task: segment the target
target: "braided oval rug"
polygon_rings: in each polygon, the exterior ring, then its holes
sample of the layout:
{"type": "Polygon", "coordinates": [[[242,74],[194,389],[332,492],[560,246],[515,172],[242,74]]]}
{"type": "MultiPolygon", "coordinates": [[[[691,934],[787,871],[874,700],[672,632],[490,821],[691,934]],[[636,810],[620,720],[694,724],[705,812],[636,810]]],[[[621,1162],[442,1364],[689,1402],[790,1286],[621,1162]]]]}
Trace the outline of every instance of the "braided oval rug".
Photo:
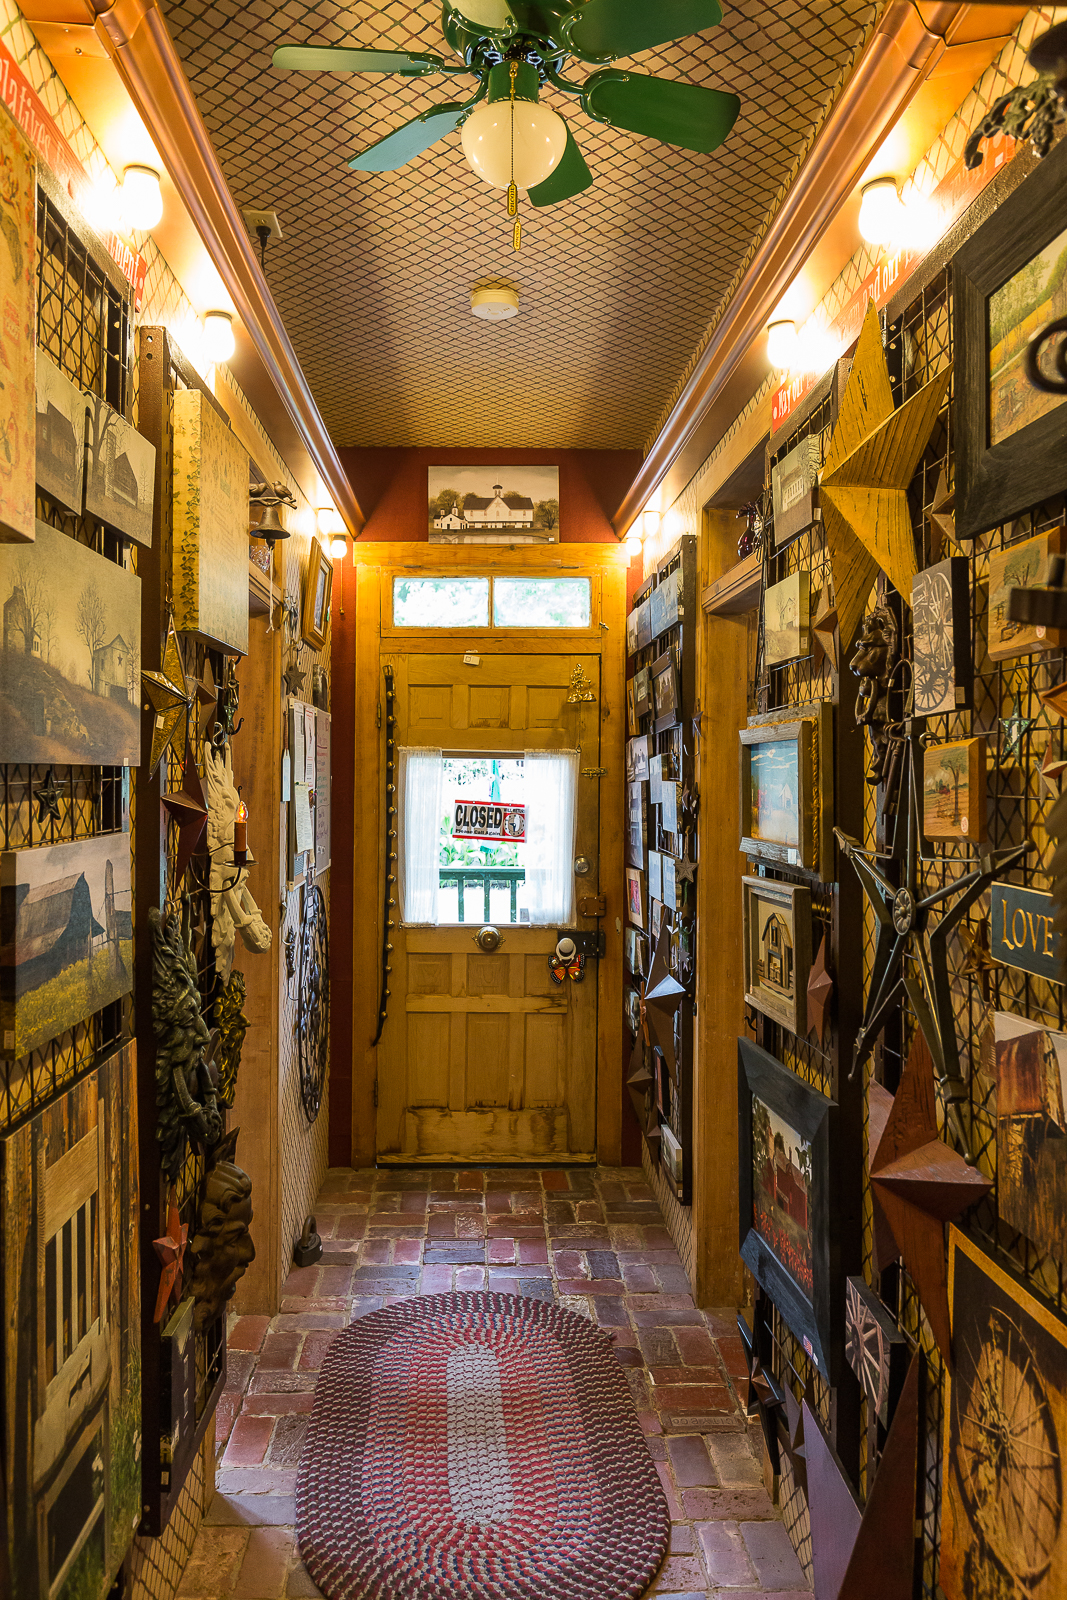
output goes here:
{"type": "Polygon", "coordinates": [[[297,1477],[296,1516],[300,1551],[313,1579],[331,1600],[637,1600],[648,1588],[665,1554],[670,1528],[667,1503],[610,1339],[587,1319],[553,1304],[502,1294],[468,1292],[412,1298],[357,1320],[332,1342],[323,1364],[297,1477]]]}

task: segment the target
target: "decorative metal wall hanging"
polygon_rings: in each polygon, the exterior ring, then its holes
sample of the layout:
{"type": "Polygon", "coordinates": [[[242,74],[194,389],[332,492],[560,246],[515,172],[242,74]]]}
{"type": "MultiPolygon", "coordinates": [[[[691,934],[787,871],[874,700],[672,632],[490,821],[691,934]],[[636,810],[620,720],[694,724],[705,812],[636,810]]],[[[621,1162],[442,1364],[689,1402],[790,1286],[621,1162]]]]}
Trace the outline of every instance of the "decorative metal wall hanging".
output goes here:
{"type": "Polygon", "coordinates": [[[846,1286],[846,1357],[857,1377],[872,1409],[884,1426],[888,1425],[897,1404],[909,1364],[910,1350],[905,1337],[879,1298],[862,1277],[849,1277],[846,1286]]]}
{"type": "Polygon", "coordinates": [[[867,728],[872,744],[872,758],[866,781],[874,787],[884,780],[888,747],[887,726],[895,720],[891,714],[890,699],[900,658],[899,628],[892,608],[879,603],[864,614],[849,665],[850,669],[859,679],[854,712],[856,724],[867,728]]]}
{"type": "Polygon", "coordinates": [[[287,986],[291,983],[296,973],[297,963],[297,937],[295,928],[291,926],[286,931],[284,942],[284,948],[286,967],[287,986]]]}
{"type": "Polygon", "coordinates": [[[223,1117],[206,1056],[211,1040],[202,1012],[189,924],[190,901],[186,896],[182,919],[172,912],[167,918],[154,908],[148,913],[153,947],[152,1021],[156,1037],[156,1136],[161,1148],[161,1168],[171,1181],[176,1183],[183,1164],[188,1137],[192,1136],[209,1149],[217,1143],[223,1131],[223,1117]]]}
{"type": "Polygon", "coordinates": [[[207,825],[208,811],[205,801],[202,783],[191,744],[187,742],[183,766],[181,789],[160,795],[163,806],[177,826],[178,839],[172,884],[175,890],[180,886],[187,868],[207,825]]]}
{"type": "Polygon", "coordinates": [[[838,844],[856,872],[878,924],[870,987],[855,1042],[853,1071],[867,1059],[886,1020],[906,994],[931,1051],[955,1139],[964,1155],[970,1155],[970,1138],[962,1120],[968,1092],[961,1074],[946,960],[948,936],[993,882],[1016,866],[1034,848],[1031,841],[985,855],[975,869],[924,897],[920,891],[921,793],[922,756],[919,723],[908,724],[901,805],[893,822],[893,843],[888,855],[863,848],[859,841],[834,828],[838,844]]]}
{"type": "Polygon", "coordinates": [[[235,1162],[235,1150],[239,1129],[234,1128],[219,1142],[213,1153],[213,1162],[206,1176],[194,1232],[189,1248],[195,1259],[191,1285],[194,1302],[194,1327],[201,1333],[216,1320],[235,1291],[237,1283],[257,1254],[249,1231],[253,1213],[251,1201],[251,1179],[235,1162]]]}
{"type": "Polygon", "coordinates": [[[163,1321],[173,1301],[181,1300],[183,1264],[188,1238],[188,1224],[182,1224],[176,1200],[176,1194],[172,1185],[168,1201],[167,1226],[166,1233],[153,1241],[153,1247],[162,1267],[153,1320],[157,1324],[163,1321]]]}
{"type": "Polygon", "coordinates": [[[239,696],[239,685],[237,677],[237,659],[228,655],[225,660],[222,684],[217,695],[216,719],[218,724],[215,743],[220,743],[222,739],[230,739],[238,733],[243,723],[243,718],[238,720],[239,696]]]}
{"type": "Polygon", "coordinates": [[[249,506],[262,508],[263,513],[258,523],[249,527],[250,537],[264,540],[272,547],[276,541],[290,538],[290,533],[281,520],[279,507],[284,506],[292,510],[297,510],[297,501],[283,479],[273,483],[255,482],[250,485],[249,506]]]}
{"type": "Polygon", "coordinates": [[[220,1039],[215,1058],[219,1074],[219,1098],[227,1109],[233,1109],[237,1077],[240,1066],[243,1043],[249,1024],[243,1010],[246,993],[246,980],[243,973],[233,972],[215,1002],[214,1021],[220,1039]]]}
{"type": "Polygon", "coordinates": [[[997,99],[966,143],[963,162],[967,169],[975,169],[982,164],[984,141],[1002,133],[1017,141],[1028,139],[1035,156],[1041,160],[1051,148],[1057,126],[1067,117],[1067,24],[1061,23],[1036,37],[1026,58],[1039,76],[1025,85],[1017,85],[997,99]]]}
{"type": "Polygon", "coordinates": [[[878,313],[872,300],[867,311],[822,474],[820,491],[824,528],[830,552],[842,646],[850,644],[862,615],[879,566],[908,603],[916,570],[915,548],[906,491],[929,439],[949,386],[951,368],[946,368],[898,408],[894,406],[878,313]]]}
{"type": "Polygon", "coordinates": [[[379,1042],[385,1024],[390,994],[389,979],[393,946],[390,936],[394,923],[393,914],[396,908],[397,860],[397,808],[395,774],[395,729],[393,668],[386,665],[383,669],[385,681],[385,780],[386,786],[385,827],[384,831],[386,860],[384,896],[380,992],[377,1026],[372,1045],[379,1042]]]}
{"type": "Polygon", "coordinates": [[[587,676],[581,663],[577,663],[574,668],[569,683],[569,691],[566,704],[578,704],[596,701],[596,692],[593,684],[587,676]]]}
{"type": "Polygon", "coordinates": [[[50,767],[44,781],[37,784],[34,794],[34,798],[37,808],[37,821],[42,824],[49,820],[58,822],[62,819],[59,804],[59,795],[61,790],[66,787],[65,783],[56,784],[54,768],[50,767]]]}
{"type": "Polygon", "coordinates": [[[1043,392],[1060,396],[1067,395],[1067,317],[1061,317],[1050,322],[1031,339],[1027,347],[1026,360],[1026,371],[1029,382],[1043,392]],[[1050,358],[1055,370],[1054,376],[1047,371],[1050,358]],[[1054,340],[1058,342],[1053,349],[1054,340]]]}
{"type": "Polygon", "coordinates": [[[814,1031],[820,1048],[825,1048],[828,1029],[829,1014],[834,990],[833,978],[828,966],[829,933],[823,935],[817,955],[810,969],[806,991],[808,1032],[814,1031]]]}
{"type": "Polygon", "coordinates": [[[207,742],[204,747],[208,808],[207,840],[210,860],[212,939],[216,954],[216,970],[224,983],[229,981],[237,935],[251,953],[265,953],[270,947],[272,935],[248,887],[248,866],[235,863],[234,850],[235,826],[240,797],[233,778],[232,749],[227,741],[221,750],[207,742]]]}
{"type": "Polygon", "coordinates": [[[155,713],[149,764],[149,776],[153,775],[165,751],[172,749],[177,757],[183,750],[189,737],[189,718],[194,696],[189,690],[180,643],[172,617],[168,619],[161,671],[141,671],[142,689],[155,713]]]}
{"type": "Polygon", "coordinates": [[[304,895],[304,912],[300,934],[300,952],[296,1023],[302,1101],[309,1121],[314,1122],[320,1110],[328,1067],[329,1053],[330,991],[328,925],[324,897],[316,882],[308,881],[304,895]]]}

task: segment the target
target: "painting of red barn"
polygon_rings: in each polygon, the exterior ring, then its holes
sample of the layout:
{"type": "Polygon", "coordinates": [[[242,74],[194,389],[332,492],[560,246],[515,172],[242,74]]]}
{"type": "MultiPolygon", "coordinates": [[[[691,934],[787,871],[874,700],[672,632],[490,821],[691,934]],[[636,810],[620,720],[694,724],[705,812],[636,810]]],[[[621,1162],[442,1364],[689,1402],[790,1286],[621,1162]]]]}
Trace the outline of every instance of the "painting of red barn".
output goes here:
{"type": "Polygon", "coordinates": [[[68,844],[0,853],[0,1055],[19,1059],[129,992],[132,986],[131,835],[115,832],[68,844]]]}
{"type": "Polygon", "coordinates": [[[813,1261],[809,1211],[809,1194],[812,1171],[811,1146],[788,1124],[754,1095],[752,1109],[752,1142],[754,1226],[807,1295],[813,1294],[813,1261]]]}
{"type": "Polygon", "coordinates": [[[1067,1253],[1067,1036],[1012,1014],[997,1011],[994,1018],[997,1091],[997,1175],[1000,1218],[1043,1249],[1062,1259],[1067,1253]]]}

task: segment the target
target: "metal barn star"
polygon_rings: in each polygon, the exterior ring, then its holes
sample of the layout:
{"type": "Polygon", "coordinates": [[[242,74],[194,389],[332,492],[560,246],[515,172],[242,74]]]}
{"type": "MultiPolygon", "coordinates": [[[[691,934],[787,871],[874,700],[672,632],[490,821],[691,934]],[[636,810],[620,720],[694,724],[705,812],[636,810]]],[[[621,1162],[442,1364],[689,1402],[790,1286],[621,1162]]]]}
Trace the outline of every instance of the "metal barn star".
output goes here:
{"type": "Polygon", "coordinates": [[[159,1323],[164,1316],[176,1289],[180,1297],[183,1261],[188,1235],[188,1224],[182,1224],[173,1188],[170,1195],[167,1218],[167,1231],[164,1236],[153,1241],[153,1247],[163,1266],[154,1313],[154,1322],[159,1323]]]}
{"type": "Polygon", "coordinates": [[[177,825],[178,833],[176,860],[173,881],[176,889],[180,885],[193,853],[206,827],[208,816],[200,775],[191,745],[187,742],[180,790],[162,796],[162,804],[177,825]]]}
{"type": "Polygon", "coordinates": [[[983,916],[975,924],[965,923],[960,926],[958,936],[963,958],[960,969],[961,974],[974,979],[979,984],[983,999],[988,1004],[990,1000],[990,975],[1000,964],[991,955],[989,948],[989,930],[988,917],[983,916]]]}
{"type": "Polygon", "coordinates": [[[1067,771],[1067,760],[1054,755],[1051,744],[1045,751],[1039,771],[1039,780],[1044,791],[1053,798],[1058,798],[1062,790],[1064,772],[1067,771]]]}
{"type": "Polygon", "coordinates": [[[299,698],[306,674],[299,666],[297,657],[294,657],[282,676],[286,694],[299,698]]]}
{"type": "Polygon", "coordinates": [[[855,1043],[853,1072],[867,1059],[886,1020],[906,994],[931,1053],[953,1132],[961,1151],[970,1159],[970,1143],[961,1113],[968,1094],[961,1074],[947,964],[947,941],[951,933],[990,885],[1018,864],[1034,848],[1032,841],[980,856],[978,867],[924,896],[920,883],[922,749],[917,723],[913,723],[905,744],[906,780],[894,827],[892,850],[883,856],[835,828],[835,838],[856,872],[875,917],[878,929],[870,985],[855,1043]]]}
{"type": "Polygon", "coordinates": [[[674,1046],[674,1017],[686,993],[683,985],[676,980],[670,970],[671,933],[664,919],[647,982],[641,1000],[641,1014],[644,1034],[662,1053],[673,1076],[677,1070],[674,1046]]]}
{"type": "Polygon", "coordinates": [[[1004,761],[1020,757],[1022,739],[1036,719],[1023,717],[1021,713],[1020,698],[1016,691],[1013,710],[1011,717],[1000,719],[1004,735],[1000,760],[1004,761]]]}
{"type": "Polygon", "coordinates": [[[57,786],[54,776],[54,768],[50,767],[44,781],[36,786],[34,797],[37,808],[37,822],[42,825],[48,819],[60,822],[61,818],[59,803],[59,788],[66,785],[57,786]]]}
{"type": "Polygon", "coordinates": [[[830,557],[842,649],[850,644],[865,607],[878,568],[884,570],[905,601],[910,602],[912,581],[916,573],[915,543],[906,492],[931,435],[949,385],[951,368],[940,373],[897,409],[894,405],[878,314],[873,302],[869,304],[820,480],[820,501],[830,557]]]}
{"type": "Polygon", "coordinates": [[[820,1048],[824,1048],[827,1029],[827,1023],[834,987],[833,979],[827,965],[829,935],[824,934],[815,960],[810,969],[806,993],[809,1030],[815,1032],[820,1048]]]}
{"type": "Polygon", "coordinates": [[[141,671],[142,687],[155,714],[148,774],[153,775],[165,751],[171,748],[176,752],[183,750],[188,738],[189,718],[196,691],[189,689],[181,650],[172,616],[168,620],[165,647],[160,671],[141,671]]]}

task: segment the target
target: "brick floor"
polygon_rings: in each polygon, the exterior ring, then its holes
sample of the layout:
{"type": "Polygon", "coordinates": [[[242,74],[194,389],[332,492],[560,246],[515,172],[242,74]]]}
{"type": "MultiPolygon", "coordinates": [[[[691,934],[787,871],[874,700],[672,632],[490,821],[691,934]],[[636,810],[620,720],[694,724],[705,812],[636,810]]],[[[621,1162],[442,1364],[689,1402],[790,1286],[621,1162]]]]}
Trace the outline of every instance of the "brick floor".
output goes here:
{"type": "Polygon", "coordinates": [[[804,1576],[766,1492],[734,1385],[743,1370],[733,1313],[695,1308],[684,1272],[640,1169],[498,1169],[425,1172],[330,1169],[315,1209],[327,1259],[314,1267],[292,1270],[285,1284],[279,1317],[231,1317],[228,1384],[217,1418],[218,1487],[179,1588],[179,1596],[210,1600],[310,1600],[319,1595],[296,1551],[294,1524],[295,1469],[323,1355],[341,1327],[403,1296],[487,1285],[501,1291],[555,1299],[611,1331],[673,1517],[670,1549],[649,1594],[658,1600],[803,1599],[804,1576]]]}

